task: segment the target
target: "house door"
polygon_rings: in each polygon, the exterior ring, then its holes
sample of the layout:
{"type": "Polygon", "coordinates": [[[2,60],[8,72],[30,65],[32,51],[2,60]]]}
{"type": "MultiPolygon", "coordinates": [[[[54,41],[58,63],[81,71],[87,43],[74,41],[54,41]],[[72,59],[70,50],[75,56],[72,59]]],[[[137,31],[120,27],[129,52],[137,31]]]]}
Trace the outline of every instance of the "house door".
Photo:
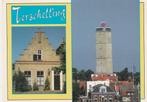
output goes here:
{"type": "Polygon", "coordinates": [[[54,90],[60,90],[60,74],[58,73],[57,72],[54,76],[54,90]]]}

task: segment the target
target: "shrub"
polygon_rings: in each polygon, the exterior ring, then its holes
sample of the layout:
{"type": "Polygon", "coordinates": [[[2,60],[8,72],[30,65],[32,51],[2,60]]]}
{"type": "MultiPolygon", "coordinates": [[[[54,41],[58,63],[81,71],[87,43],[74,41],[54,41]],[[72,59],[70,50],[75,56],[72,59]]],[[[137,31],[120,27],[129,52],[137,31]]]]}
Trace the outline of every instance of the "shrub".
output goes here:
{"type": "Polygon", "coordinates": [[[28,82],[25,77],[23,72],[19,71],[17,72],[19,73],[15,73],[13,76],[13,83],[14,87],[12,87],[16,90],[15,91],[25,92],[26,91],[30,91],[32,89],[30,85],[28,85],[28,82]]]}
{"type": "Polygon", "coordinates": [[[45,86],[44,90],[50,90],[50,85],[48,77],[47,77],[45,82],[45,86]]]}
{"type": "Polygon", "coordinates": [[[38,91],[39,89],[36,83],[37,82],[34,82],[33,87],[33,91],[38,91]]]}

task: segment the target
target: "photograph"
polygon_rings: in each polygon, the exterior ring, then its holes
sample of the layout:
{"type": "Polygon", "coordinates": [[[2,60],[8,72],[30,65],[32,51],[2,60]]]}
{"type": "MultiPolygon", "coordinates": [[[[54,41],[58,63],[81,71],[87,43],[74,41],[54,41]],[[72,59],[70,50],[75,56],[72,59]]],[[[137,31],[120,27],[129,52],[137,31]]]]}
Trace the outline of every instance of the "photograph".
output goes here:
{"type": "Polygon", "coordinates": [[[6,1],[2,1],[2,18],[4,22],[4,26],[2,26],[2,38],[6,42],[1,44],[2,46],[2,76],[3,81],[1,86],[2,92],[2,102],[27,102],[25,101],[32,102],[146,102],[146,72],[145,68],[146,64],[145,55],[145,42],[146,44],[145,36],[146,28],[145,24],[146,12],[145,8],[146,8],[144,0],[74,0],[47,0],[37,1],[33,0],[29,1],[24,0],[18,1],[6,1]]]}
{"type": "Polygon", "coordinates": [[[72,80],[71,47],[71,4],[63,3],[27,3],[29,4],[21,3],[14,4],[9,2],[6,7],[7,13],[7,49],[8,47],[7,55],[8,59],[7,64],[7,94],[8,100],[14,100],[18,101],[27,100],[63,100],[72,99],[72,80]]]}
{"type": "Polygon", "coordinates": [[[66,93],[66,52],[65,31],[65,27],[49,27],[45,26],[43,27],[12,27],[12,74],[13,86],[12,91],[13,89],[13,94],[61,94],[66,93]]]}
{"type": "Polygon", "coordinates": [[[110,0],[112,1],[104,0],[92,0],[90,3],[89,0],[73,0],[72,3],[72,47],[72,55],[73,61],[72,63],[73,69],[72,75],[73,73],[73,82],[72,80],[73,88],[72,92],[73,98],[73,102],[140,102],[140,30],[139,26],[140,22],[139,17],[139,4],[138,0],[110,0]]]}

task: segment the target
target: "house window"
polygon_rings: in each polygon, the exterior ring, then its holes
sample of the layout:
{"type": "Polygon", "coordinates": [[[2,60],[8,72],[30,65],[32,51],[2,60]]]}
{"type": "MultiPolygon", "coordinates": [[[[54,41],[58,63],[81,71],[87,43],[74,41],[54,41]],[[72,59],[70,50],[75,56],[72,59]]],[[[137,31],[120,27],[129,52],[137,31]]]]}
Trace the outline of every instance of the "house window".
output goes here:
{"type": "Polygon", "coordinates": [[[99,92],[102,93],[106,93],[107,91],[107,90],[106,86],[101,86],[99,92]]]}
{"type": "Polygon", "coordinates": [[[27,80],[29,85],[31,85],[31,71],[24,71],[24,75],[26,79],[27,80]]]}
{"type": "Polygon", "coordinates": [[[102,88],[101,91],[103,93],[105,93],[105,88],[102,88]]]}
{"type": "Polygon", "coordinates": [[[38,50],[37,54],[33,54],[33,61],[41,61],[41,50],[38,50]]]}
{"type": "Polygon", "coordinates": [[[41,58],[41,50],[38,50],[38,59],[40,62],[41,58]]]}
{"type": "Polygon", "coordinates": [[[37,85],[44,85],[44,72],[42,71],[37,71],[37,85]]]}
{"type": "Polygon", "coordinates": [[[33,61],[37,61],[37,54],[33,54],[33,61]]]}
{"type": "Polygon", "coordinates": [[[42,60],[41,59],[41,55],[38,55],[38,61],[42,60]]]}
{"type": "Polygon", "coordinates": [[[41,50],[38,50],[38,55],[41,55],[41,50]]]}
{"type": "Polygon", "coordinates": [[[112,102],[112,99],[110,99],[109,102],[112,102]]]}

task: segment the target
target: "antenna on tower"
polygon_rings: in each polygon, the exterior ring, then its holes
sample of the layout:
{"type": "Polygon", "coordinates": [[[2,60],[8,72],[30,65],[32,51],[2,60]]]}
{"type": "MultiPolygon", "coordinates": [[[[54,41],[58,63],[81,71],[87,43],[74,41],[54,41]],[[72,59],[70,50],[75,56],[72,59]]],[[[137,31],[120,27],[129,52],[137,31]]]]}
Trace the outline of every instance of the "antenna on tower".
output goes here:
{"type": "Polygon", "coordinates": [[[100,27],[104,27],[104,28],[108,26],[107,22],[105,21],[101,21],[100,23],[100,27]]]}

